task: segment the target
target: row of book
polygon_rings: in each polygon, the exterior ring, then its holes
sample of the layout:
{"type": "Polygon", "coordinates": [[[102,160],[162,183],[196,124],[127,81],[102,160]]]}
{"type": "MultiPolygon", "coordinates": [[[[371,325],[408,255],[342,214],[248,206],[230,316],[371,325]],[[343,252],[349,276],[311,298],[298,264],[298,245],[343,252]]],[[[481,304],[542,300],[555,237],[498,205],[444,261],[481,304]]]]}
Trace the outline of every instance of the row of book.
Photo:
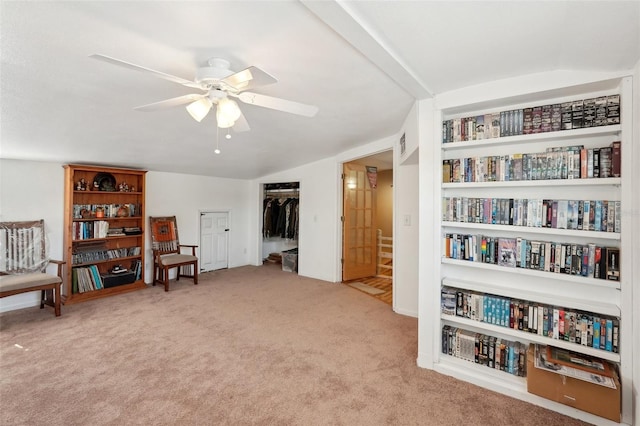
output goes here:
{"type": "Polygon", "coordinates": [[[109,230],[109,223],[106,221],[94,221],[90,222],[72,222],[72,235],[74,241],[90,239],[102,238],[106,238],[109,230]]]}
{"type": "Polygon", "coordinates": [[[582,244],[529,240],[521,237],[514,238],[494,237],[483,235],[449,233],[444,235],[444,243],[443,252],[445,258],[492,264],[504,267],[530,269],[548,272],[574,275],[592,278],[620,281],[620,248],[614,247],[598,246],[594,243],[582,244]]]}
{"type": "Polygon", "coordinates": [[[127,203],[125,204],[73,204],[73,218],[77,219],[91,217],[96,217],[96,211],[102,211],[105,218],[110,218],[125,216],[139,216],[141,212],[141,204],[127,203]],[[124,212],[129,213],[125,215],[124,212]]]}
{"type": "Polygon", "coordinates": [[[442,329],[442,353],[451,356],[499,370],[517,376],[526,377],[526,361],[527,345],[516,341],[512,341],[451,326],[445,325],[442,329]]]}
{"type": "Polygon", "coordinates": [[[461,317],[498,326],[506,327],[554,339],[615,353],[619,352],[619,322],[618,318],[556,306],[458,289],[443,287],[441,291],[441,312],[446,315],[461,317]]]}
{"type": "Polygon", "coordinates": [[[621,233],[621,202],[610,200],[559,200],[537,199],[504,198],[443,197],[442,202],[442,221],[532,227],[621,233]]]}
{"type": "Polygon", "coordinates": [[[549,148],[544,152],[536,153],[520,153],[508,155],[479,157],[471,157],[456,159],[447,159],[442,161],[443,183],[453,183],[542,180],[600,178],[621,177],[621,141],[615,141],[606,147],[588,149],[581,145],[549,148]]]}
{"type": "Polygon", "coordinates": [[[72,255],[72,264],[75,265],[85,263],[110,260],[124,257],[137,256],[141,254],[141,247],[137,246],[137,247],[110,249],[87,251],[78,251],[72,255]]]}
{"type": "Polygon", "coordinates": [[[78,267],[72,269],[72,293],[76,294],[102,289],[104,288],[102,278],[96,265],[91,265],[87,267],[78,267]]]}
{"type": "Polygon", "coordinates": [[[620,95],[616,94],[582,100],[520,108],[467,117],[458,118],[442,121],[443,143],[470,141],[503,137],[541,133],[620,124],[620,95]]]}
{"type": "Polygon", "coordinates": [[[142,263],[140,259],[136,259],[132,261],[130,269],[132,271],[135,273],[135,278],[136,280],[140,280],[142,275],[142,263]]]}

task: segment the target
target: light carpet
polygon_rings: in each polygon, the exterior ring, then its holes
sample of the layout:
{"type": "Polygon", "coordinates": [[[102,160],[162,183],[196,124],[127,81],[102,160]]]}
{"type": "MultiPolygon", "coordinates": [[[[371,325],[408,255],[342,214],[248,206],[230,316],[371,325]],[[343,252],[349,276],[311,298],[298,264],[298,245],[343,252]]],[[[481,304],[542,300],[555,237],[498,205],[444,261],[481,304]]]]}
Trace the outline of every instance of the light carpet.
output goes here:
{"type": "MultiPolygon", "coordinates": [[[[418,319],[395,314],[385,303],[342,285],[325,282],[282,271],[280,265],[241,267],[201,274],[198,286],[188,279],[172,282],[169,293],[157,287],[63,307],[61,317],[56,318],[50,310],[36,307],[0,314],[0,425],[94,426],[149,425],[341,425],[349,426],[401,425],[523,425],[584,425],[575,419],[418,367],[418,319]]],[[[423,351],[433,351],[426,344],[423,351]]]]}

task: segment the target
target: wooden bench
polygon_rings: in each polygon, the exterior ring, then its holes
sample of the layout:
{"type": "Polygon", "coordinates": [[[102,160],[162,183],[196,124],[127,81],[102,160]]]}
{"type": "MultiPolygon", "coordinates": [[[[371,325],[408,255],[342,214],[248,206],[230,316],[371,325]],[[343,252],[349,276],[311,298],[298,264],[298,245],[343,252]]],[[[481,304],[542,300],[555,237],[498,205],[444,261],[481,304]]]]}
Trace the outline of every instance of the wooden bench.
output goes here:
{"type": "Polygon", "coordinates": [[[41,291],[41,297],[40,309],[43,309],[45,304],[53,306],[56,317],[61,315],[61,291],[63,262],[49,259],[47,253],[46,237],[43,220],[35,221],[9,222],[0,222],[0,298],[22,293],[34,291],[41,291]],[[57,275],[47,273],[46,269],[49,263],[57,265],[57,275]]]}

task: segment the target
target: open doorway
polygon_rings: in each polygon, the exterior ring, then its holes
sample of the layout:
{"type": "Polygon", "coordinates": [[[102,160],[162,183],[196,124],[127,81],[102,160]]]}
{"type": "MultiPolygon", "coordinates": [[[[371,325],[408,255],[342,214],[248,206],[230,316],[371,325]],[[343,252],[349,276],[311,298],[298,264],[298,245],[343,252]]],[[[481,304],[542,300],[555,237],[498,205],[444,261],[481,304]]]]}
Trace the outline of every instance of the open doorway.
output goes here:
{"type": "Polygon", "coordinates": [[[383,301],[389,305],[393,305],[393,150],[384,152],[343,163],[343,187],[342,282],[383,301]]]}

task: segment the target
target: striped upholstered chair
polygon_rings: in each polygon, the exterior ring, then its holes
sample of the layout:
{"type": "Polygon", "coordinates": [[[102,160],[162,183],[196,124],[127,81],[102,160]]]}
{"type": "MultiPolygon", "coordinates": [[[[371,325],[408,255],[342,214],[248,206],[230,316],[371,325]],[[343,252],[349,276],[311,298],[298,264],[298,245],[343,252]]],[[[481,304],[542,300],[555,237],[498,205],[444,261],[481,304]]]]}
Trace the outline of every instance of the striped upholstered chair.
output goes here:
{"type": "Polygon", "coordinates": [[[61,299],[62,267],[65,262],[48,259],[47,242],[43,219],[34,221],[10,222],[0,222],[0,297],[5,297],[21,293],[36,291],[41,291],[41,298],[40,309],[44,308],[45,304],[53,306],[56,317],[61,315],[61,299]],[[46,271],[49,264],[57,264],[57,275],[51,274],[46,271]]]}

